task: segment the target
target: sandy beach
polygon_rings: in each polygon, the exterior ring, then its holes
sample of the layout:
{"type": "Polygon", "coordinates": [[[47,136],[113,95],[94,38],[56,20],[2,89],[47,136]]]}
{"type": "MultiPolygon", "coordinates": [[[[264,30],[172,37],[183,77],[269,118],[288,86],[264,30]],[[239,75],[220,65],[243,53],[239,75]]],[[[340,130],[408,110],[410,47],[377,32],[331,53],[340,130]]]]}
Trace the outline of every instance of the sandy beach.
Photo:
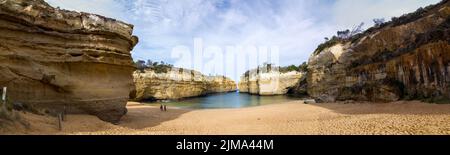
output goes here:
{"type": "Polygon", "coordinates": [[[20,116],[30,123],[28,129],[19,124],[2,128],[1,134],[144,134],[149,135],[172,134],[243,134],[247,135],[262,134],[288,135],[295,134],[307,135],[314,134],[338,135],[343,134],[370,134],[398,134],[402,135],[417,134],[450,134],[450,104],[431,104],[414,101],[403,101],[391,103],[337,103],[303,104],[303,101],[293,101],[293,102],[235,109],[211,109],[199,110],[177,109],[171,106],[167,112],[161,112],[158,107],[146,105],[130,101],[127,106],[129,112],[122,119],[119,125],[115,125],[101,121],[97,117],[88,115],[68,115],[62,132],[57,129],[57,121],[56,117],[34,115],[29,113],[20,116]]]}

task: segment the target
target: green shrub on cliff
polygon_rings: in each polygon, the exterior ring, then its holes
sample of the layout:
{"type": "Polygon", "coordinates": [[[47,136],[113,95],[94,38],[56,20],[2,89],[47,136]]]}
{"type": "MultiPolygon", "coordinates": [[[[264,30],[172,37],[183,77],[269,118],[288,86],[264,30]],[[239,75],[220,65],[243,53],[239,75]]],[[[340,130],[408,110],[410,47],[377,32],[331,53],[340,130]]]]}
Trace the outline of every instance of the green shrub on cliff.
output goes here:
{"type": "Polygon", "coordinates": [[[314,55],[316,55],[323,51],[325,49],[333,46],[339,43],[349,41],[353,42],[362,37],[361,32],[363,32],[364,21],[351,30],[348,29],[340,31],[337,31],[337,36],[333,36],[331,39],[327,38],[325,38],[325,42],[319,45],[315,51],[314,50],[314,55]]]}
{"type": "Polygon", "coordinates": [[[303,72],[307,72],[307,68],[308,66],[306,62],[303,62],[302,64],[298,66],[294,65],[285,66],[283,67],[275,66],[274,64],[266,63],[265,63],[257,68],[258,69],[249,70],[244,73],[244,76],[247,77],[250,75],[250,71],[255,71],[259,73],[264,73],[271,72],[273,68],[278,68],[278,72],[283,73],[287,73],[292,71],[303,72]]]}
{"type": "Polygon", "coordinates": [[[303,72],[307,72],[308,71],[307,67],[308,69],[308,64],[305,62],[303,62],[300,66],[299,64],[298,71],[303,72]]]}
{"type": "Polygon", "coordinates": [[[152,62],[151,60],[147,60],[147,62],[146,62],[142,60],[139,60],[135,62],[135,67],[142,73],[146,70],[152,70],[156,73],[167,73],[171,68],[172,70],[173,66],[172,64],[168,64],[163,61],[159,62],[152,62]]]}
{"type": "MultiPolygon", "coordinates": [[[[31,125],[29,123],[20,116],[19,111],[14,110],[15,108],[12,103],[9,102],[3,103],[3,101],[0,101],[1,102],[0,105],[0,127],[2,127],[4,125],[9,125],[15,123],[19,123],[23,125],[23,126],[27,128],[31,125]],[[7,105],[2,105],[5,104],[7,105]]],[[[26,110],[28,109],[24,109],[22,110],[26,110]]]]}
{"type": "Polygon", "coordinates": [[[333,46],[344,41],[344,40],[339,38],[335,36],[334,36],[330,39],[327,38],[326,40],[327,41],[319,45],[315,51],[314,50],[314,55],[316,55],[323,51],[325,49],[333,46]]]}
{"type": "Polygon", "coordinates": [[[13,111],[11,107],[7,107],[2,105],[0,107],[0,120],[4,120],[11,121],[19,120],[20,118],[21,117],[14,112],[16,111],[13,111]]]}
{"type": "Polygon", "coordinates": [[[294,65],[289,65],[291,66],[281,67],[280,66],[280,71],[281,73],[285,73],[293,71],[298,71],[298,67],[294,65]]]}
{"type": "Polygon", "coordinates": [[[285,73],[293,71],[302,72],[307,72],[307,66],[308,66],[306,62],[303,62],[301,65],[297,66],[293,65],[282,67],[281,66],[279,71],[282,73],[285,73]]]}
{"type": "Polygon", "coordinates": [[[375,32],[387,26],[391,26],[393,27],[405,24],[416,20],[419,19],[425,15],[431,10],[447,2],[449,0],[443,0],[437,4],[433,5],[430,5],[424,8],[420,8],[416,10],[417,11],[411,13],[405,14],[399,17],[392,17],[391,21],[387,22],[385,22],[383,18],[373,20],[375,24],[373,27],[369,28],[363,32],[361,28],[363,23],[362,22],[359,26],[355,27],[353,31],[343,30],[345,31],[337,31],[337,36],[333,36],[331,39],[325,38],[326,41],[318,46],[316,50],[314,51],[314,55],[318,54],[322,51],[327,48],[335,45],[338,43],[349,41],[352,43],[354,43],[362,37],[375,32]]]}
{"type": "Polygon", "coordinates": [[[136,70],[139,70],[142,74],[147,66],[145,65],[145,61],[141,60],[137,60],[139,61],[134,62],[134,66],[138,69],[136,70]]]}

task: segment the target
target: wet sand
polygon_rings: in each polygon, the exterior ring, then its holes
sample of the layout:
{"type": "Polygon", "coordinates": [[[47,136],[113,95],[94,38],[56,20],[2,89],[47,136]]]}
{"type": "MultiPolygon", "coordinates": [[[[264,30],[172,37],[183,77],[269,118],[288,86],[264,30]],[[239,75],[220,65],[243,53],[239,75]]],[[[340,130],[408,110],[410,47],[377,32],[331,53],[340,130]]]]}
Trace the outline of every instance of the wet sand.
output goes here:
{"type": "Polygon", "coordinates": [[[122,119],[119,125],[115,125],[99,120],[96,116],[84,115],[68,115],[62,132],[58,130],[57,119],[53,117],[30,114],[21,114],[22,117],[30,123],[28,129],[18,124],[1,129],[0,134],[144,134],[148,135],[173,134],[247,134],[253,135],[258,134],[305,135],[317,134],[336,135],[347,134],[368,135],[398,134],[402,135],[417,134],[439,134],[450,135],[450,104],[431,104],[414,101],[403,101],[391,103],[353,103],[349,104],[339,103],[304,104],[302,100],[293,102],[235,109],[211,109],[197,110],[177,109],[173,107],[169,107],[167,112],[161,112],[158,107],[145,105],[130,101],[127,106],[129,112],[122,119]]]}

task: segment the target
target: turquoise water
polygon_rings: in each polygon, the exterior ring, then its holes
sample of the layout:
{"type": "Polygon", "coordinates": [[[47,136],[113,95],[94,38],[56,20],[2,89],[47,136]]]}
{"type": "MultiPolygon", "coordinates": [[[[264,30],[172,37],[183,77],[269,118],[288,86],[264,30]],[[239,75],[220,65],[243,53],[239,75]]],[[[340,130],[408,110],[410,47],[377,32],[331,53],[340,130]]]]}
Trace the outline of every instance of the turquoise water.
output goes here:
{"type": "Polygon", "coordinates": [[[175,101],[157,102],[152,102],[147,104],[158,105],[158,106],[162,103],[168,106],[173,106],[181,108],[194,109],[206,109],[229,108],[238,108],[256,106],[271,104],[277,104],[290,101],[299,100],[301,99],[283,95],[277,96],[264,96],[252,95],[245,93],[233,92],[228,93],[213,94],[205,96],[189,98],[175,101]]]}

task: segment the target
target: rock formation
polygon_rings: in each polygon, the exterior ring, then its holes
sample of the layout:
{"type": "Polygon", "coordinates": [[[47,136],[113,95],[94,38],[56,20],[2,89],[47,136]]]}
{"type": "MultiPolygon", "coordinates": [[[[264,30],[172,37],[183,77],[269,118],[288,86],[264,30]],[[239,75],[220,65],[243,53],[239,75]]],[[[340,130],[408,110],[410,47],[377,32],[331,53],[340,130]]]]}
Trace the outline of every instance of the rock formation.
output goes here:
{"type": "Polygon", "coordinates": [[[450,4],[449,0],[445,0],[438,4],[395,19],[379,27],[371,28],[362,34],[351,39],[339,42],[327,47],[320,49],[310,57],[307,78],[308,94],[320,101],[329,102],[340,100],[391,101],[402,99],[441,98],[450,98],[450,19],[450,4]]]}
{"type": "Polygon", "coordinates": [[[268,69],[264,67],[258,67],[258,69],[254,69],[247,72],[242,76],[238,85],[239,89],[239,92],[260,95],[282,95],[287,93],[291,87],[297,86],[296,85],[304,75],[302,72],[292,71],[284,73],[274,69],[275,70],[268,69]]]}
{"type": "Polygon", "coordinates": [[[147,69],[143,72],[139,71],[134,71],[134,81],[136,89],[131,96],[133,98],[136,100],[164,100],[179,99],[183,98],[201,96],[213,93],[220,93],[225,92],[236,91],[236,85],[234,81],[228,78],[221,76],[208,76],[204,75],[199,72],[191,70],[178,68],[172,68],[166,72],[158,73],[151,69],[147,69]]]}
{"type": "Polygon", "coordinates": [[[42,0],[0,0],[0,54],[0,86],[8,86],[8,101],[19,102],[39,108],[44,108],[53,113],[62,112],[64,106],[69,113],[86,113],[95,115],[104,121],[116,122],[127,112],[125,107],[129,93],[133,86],[132,73],[135,68],[132,62],[130,52],[137,42],[137,37],[132,36],[133,26],[116,20],[92,14],[61,10],[50,6],[42,0]]]}

